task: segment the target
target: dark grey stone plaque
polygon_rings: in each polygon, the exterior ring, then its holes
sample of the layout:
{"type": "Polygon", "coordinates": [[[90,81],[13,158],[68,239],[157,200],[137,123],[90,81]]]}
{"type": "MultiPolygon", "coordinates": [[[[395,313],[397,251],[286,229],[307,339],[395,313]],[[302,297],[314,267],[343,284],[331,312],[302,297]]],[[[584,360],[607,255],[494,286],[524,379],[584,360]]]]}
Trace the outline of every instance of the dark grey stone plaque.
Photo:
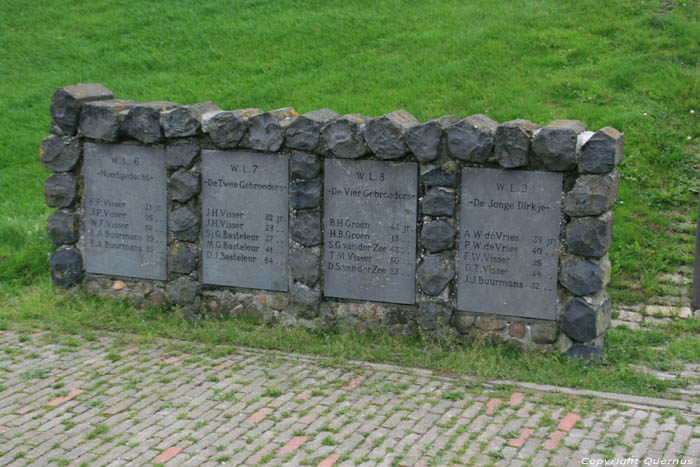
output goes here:
{"type": "Polygon", "coordinates": [[[86,143],[84,147],[84,166],[83,170],[85,189],[82,229],[86,272],[93,273],[161,280],[167,280],[166,260],[167,254],[167,177],[165,159],[165,150],[151,147],[86,143]]]}
{"type": "Polygon", "coordinates": [[[562,188],[562,173],[472,168],[464,168],[462,172],[458,296],[458,310],[545,319],[556,319],[557,266],[562,188]]]}
{"type": "Polygon", "coordinates": [[[202,225],[203,283],[209,284],[281,291],[288,291],[287,267],[288,245],[288,156],[268,155],[243,151],[232,151],[204,150],[202,154],[202,225]]]}
{"type": "Polygon", "coordinates": [[[395,163],[372,161],[352,161],[336,159],[325,159],[324,261],[324,292],[325,296],[407,304],[415,304],[416,223],[417,213],[417,163],[395,163]]]}

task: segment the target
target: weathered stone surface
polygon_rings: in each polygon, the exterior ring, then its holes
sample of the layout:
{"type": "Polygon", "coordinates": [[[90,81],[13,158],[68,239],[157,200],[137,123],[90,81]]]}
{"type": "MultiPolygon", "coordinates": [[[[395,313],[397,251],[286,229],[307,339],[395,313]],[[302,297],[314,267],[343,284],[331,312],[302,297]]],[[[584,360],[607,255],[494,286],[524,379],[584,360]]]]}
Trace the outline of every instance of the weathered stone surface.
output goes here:
{"type": "Polygon", "coordinates": [[[262,109],[252,108],[229,111],[217,111],[205,113],[202,117],[202,128],[205,133],[208,133],[213,143],[218,147],[225,149],[231,149],[237,147],[247,130],[247,121],[251,116],[263,113],[262,109]]]}
{"type": "Polygon", "coordinates": [[[302,114],[297,118],[288,126],[286,134],[286,144],[288,147],[305,151],[312,151],[317,148],[320,138],[321,129],[327,124],[340,117],[340,114],[325,108],[302,114]]]}
{"type": "Polygon", "coordinates": [[[315,306],[319,304],[321,300],[321,294],[320,290],[313,289],[302,283],[296,282],[292,284],[290,291],[290,299],[292,303],[308,307],[315,306]]]}
{"type": "Polygon", "coordinates": [[[562,286],[563,286],[574,294],[579,296],[588,295],[600,291],[604,286],[604,280],[605,272],[601,266],[595,261],[585,258],[567,257],[562,260],[559,280],[562,286]]]}
{"type": "Polygon", "coordinates": [[[556,322],[541,322],[539,323],[535,323],[530,326],[531,338],[537,344],[551,344],[555,342],[559,333],[556,322]]]}
{"type": "Polygon", "coordinates": [[[189,200],[197,194],[200,190],[200,176],[198,172],[179,169],[169,178],[168,189],[172,200],[183,202],[183,203],[189,200]]]}
{"type": "Polygon", "coordinates": [[[168,258],[168,271],[172,273],[183,274],[189,274],[197,268],[198,260],[199,255],[195,246],[191,244],[179,242],[175,241],[170,250],[168,258]]]}
{"type": "Polygon", "coordinates": [[[448,249],[453,248],[456,234],[456,229],[450,224],[443,220],[438,220],[424,223],[421,232],[421,242],[422,246],[432,253],[436,253],[448,249]]]}
{"type": "Polygon", "coordinates": [[[600,363],[602,356],[605,338],[605,335],[601,336],[593,342],[584,344],[583,343],[573,342],[569,349],[566,352],[569,357],[575,360],[583,360],[595,363],[600,363]]]}
{"type": "Polygon", "coordinates": [[[51,99],[50,111],[54,128],[62,133],[60,135],[70,136],[75,135],[78,129],[80,115],[82,104],[89,101],[113,99],[113,92],[100,84],[78,84],[76,85],[63,87],[56,89],[51,99]]]}
{"type": "Polygon", "coordinates": [[[479,316],[475,322],[475,327],[485,331],[496,331],[505,329],[507,325],[506,321],[502,319],[490,316],[479,316]]]}
{"type": "Polygon", "coordinates": [[[206,113],[220,111],[219,107],[214,102],[204,102],[185,106],[182,106],[162,112],[160,116],[160,122],[164,135],[168,138],[192,136],[199,134],[202,128],[202,116],[206,113]]]}
{"type": "Polygon", "coordinates": [[[306,209],[318,207],[322,192],[322,181],[318,180],[298,181],[299,180],[292,181],[290,188],[290,203],[293,209],[306,209]]]}
{"type": "Polygon", "coordinates": [[[512,323],[508,328],[508,333],[510,337],[518,339],[522,339],[526,337],[527,329],[525,325],[521,323],[512,323]]]}
{"type": "Polygon", "coordinates": [[[398,110],[373,119],[367,123],[364,135],[365,140],[372,151],[378,158],[386,160],[401,158],[406,154],[406,146],[404,140],[409,129],[413,126],[419,124],[418,120],[405,110],[398,110]]]}
{"type": "Polygon", "coordinates": [[[453,115],[448,115],[437,119],[431,120],[422,124],[415,125],[408,130],[405,140],[407,146],[420,162],[426,162],[434,160],[439,156],[441,143],[445,129],[458,121],[457,117],[453,115]]]}
{"type": "Polygon", "coordinates": [[[166,160],[169,168],[172,169],[183,168],[187,169],[191,168],[195,160],[200,155],[200,144],[197,138],[183,138],[169,142],[167,146],[167,155],[166,160]]]}
{"type": "Polygon", "coordinates": [[[163,132],[160,123],[160,116],[162,112],[178,107],[176,103],[161,101],[152,102],[134,105],[128,111],[124,119],[123,125],[126,135],[143,143],[150,144],[160,142],[163,138],[163,132]]]}
{"type": "Polygon", "coordinates": [[[69,173],[54,173],[47,178],[44,185],[45,197],[45,201],[48,207],[65,208],[70,207],[76,199],[78,188],[77,178],[69,173]]]}
{"type": "Polygon", "coordinates": [[[604,127],[596,132],[582,144],[579,162],[579,172],[584,173],[607,173],[613,170],[614,168],[622,159],[624,134],[611,127],[604,127]]]}
{"type": "Polygon", "coordinates": [[[64,172],[72,170],[80,159],[82,150],[79,138],[75,137],[62,137],[55,135],[51,135],[43,140],[40,150],[40,161],[43,166],[55,172],[64,172]]]}
{"type": "Polygon", "coordinates": [[[611,307],[609,295],[605,294],[600,299],[590,300],[590,303],[582,298],[576,298],[569,302],[565,308],[562,329],[570,338],[577,342],[587,342],[593,340],[602,334],[609,328],[611,320],[611,307]]]}
{"type": "Polygon", "coordinates": [[[429,170],[420,176],[420,182],[427,187],[456,187],[457,179],[457,168],[453,160],[438,167],[429,170]]]}
{"type": "Polygon", "coordinates": [[[440,188],[432,188],[426,193],[421,202],[421,210],[424,215],[437,216],[451,216],[454,214],[455,202],[455,195],[454,191],[440,188]]]}
{"type": "Polygon", "coordinates": [[[450,304],[443,302],[421,302],[418,309],[417,320],[418,326],[424,330],[430,331],[442,328],[446,326],[450,323],[453,310],[450,304]]]}
{"type": "Polygon", "coordinates": [[[494,156],[497,162],[504,168],[515,168],[524,166],[528,164],[531,142],[531,138],[534,131],[540,128],[538,124],[522,119],[517,119],[502,124],[498,126],[495,137],[494,156]]]}
{"type": "Polygon", "coordinates": [[[291,223],[291,230],[292,238],[301,244],[301,245],[309,247],[319,245],[321,242],[321,226],[320,213],[317,211],[303,211],[293,216],[291,223]]]}
{"type": "Polygon", "coordinates": [[[582,175],[577,179],[573,189],[566,196],[564,202],[565,213],[572,217],[591,216],[597,216],[609,210],[617,199],[620,176],[617,171],[612,171],[611,173],[599,175],[582,175]]]}
{"type": "Polygon", "coordinates": [[[322,129],[321,134],[324,144],[333,155],[340,158],[354,159],[364,156],[369,150],[365,142],[363,135],[365,131],[366,123],[372,118],[358,114],[349,114],[341,117],[328,124],[322,129]]]}
{"type": "Polygon", "coordinates": [[[73,247],[66,247],[64,246],[55,251],[52,255],[49,262],[51,278],[54,284],[60,287],[68,288],[82,281],[84,274],[82,263],[82,256],[79,250],[73,247]]]}
{"type": "Polygon", "coordinates": [[[297,250],[290,252],[289,261],[291,272],[294,279],[310,287],[311,287],[317,283],[320,277],[320,271],[321,261],[320,256],[310,249],[302,248],[297,250]]]}
{"type": "Polygon", "coordinates": [[[46,229],[47,235],[55,246],[66,244],[72,244],[78,241],[79,234],[78,221],[76,214],[72,211],[62,209],[53,212],[47,220],[46,229]]]}
{"type": "Polygon", "coordinates": [[[425,294],[435,296],[439,295],[453,278],[455,273],[452,260],[446,254],[436,254],[434,255],[426,255],[418,269],[418,283],[425,294]]]}
{"type": "Polygon", "coordinates": [[[465,118],[447,129],[447,145],[449,153],[454,158],[465,161],[485,163],[491,155],[494,145],[494,139],[498,124],[494,120],[484,115],[478,114],[465,118]]]}
{"type": "Polygon", "coordinates": [[[293,108],[289,107],[254,115],[248,118],[248,130],[249,144],[251,148],[256,150],[274,152],[280,149],[285,139],[285,129],[293,120],[298,114],[293,108]]]}
{"type": "Polygon", "coordinates": [[[574,343],[566,334],[562,332],[558,336],[552,346],[557,352],[561,353],[565,353],[571,348],[574,343]]]}
{"type": "Polygon", "coordinates": [[[168,284],[167,294],[167,298],[170,303],[183,306],[193,303],[199,294],[200,290],[200,286],[198,282],[187,276],[183,276],[176,279],[168,284]]]}
{"type": "Polygon", "coordinates": [[[316,155],[298,151],[292,151],[292,155],[290,165],[291,177],[294,178],[311,179],[315,178],[319,175],[321,167],[320,159],[316,155]]]}
{"type": "Polygon", "coordinates": [[[170,215],[169,221],[170,225],[170,229],[176,239],[183,241],[193,242],[197,240],[199,236],[199,230],[200,224],[199,217],[194,214],[187,206],[181,206],[173,211],[170,215]]]}
{"type": "Polygon", "coordinates": [[[545,127],[535,131],[532,138],[532,150],[535,157],[538,160],[549,170],[556,171],[565,171],[575,168],[577,163],[576,147],[578,134],[586,131],[586,127],[582,122],[575,120],[555,120],[545,127]]]}
{"type": "Polygon", "coordinates": [[[117,142],[121,136],[123,123],[128,110],[138,102],[131,100],[111,99],[83,103],[80,118],[80,131],[86,137],[102,141],[111,142],[117,142]]]}
{"type": "Polygon", "coordinates": [[[568,250],[573,254],[590,257],[602,257],[608,250],[611,244],[613,227],[613,212],[606,212],[600,216],[575,218],[569,224],[566,231],[568,250]]]}
{"type": "Polygon", "coordinates": [[[455,311],[452,318],[452,325],[456,328],[459,333],[464,334],[469,334],[472,330],[476,317],[473,315],[466,312],[460,311],[455,311]]]}

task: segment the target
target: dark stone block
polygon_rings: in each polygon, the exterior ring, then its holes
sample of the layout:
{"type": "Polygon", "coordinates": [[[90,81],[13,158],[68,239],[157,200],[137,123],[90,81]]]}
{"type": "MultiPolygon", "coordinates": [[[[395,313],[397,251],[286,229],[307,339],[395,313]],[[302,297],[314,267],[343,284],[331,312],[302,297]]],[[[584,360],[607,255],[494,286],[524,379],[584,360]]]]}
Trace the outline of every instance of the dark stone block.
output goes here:
{"type": "Polygon", "coordinates": [[[77,242],[79,237],[79,232],[78,219],[75,213],[72,211],[62,209],[53,212],[47,221],[46,228],[47,235],[55,246],[66,244],[72,244],[77,242]]]}
{"type": "Polygon", "coordinates": [[[611,127],[605,127],[596,132],[582,144],[579,162],[579,172],[584,173],[607,173],[613,170],[614,168],[622,159],[624,134],[611,127]]]}
{"type": "Polygon", "coordinates": [[[68,288],[82,281],[84,276],[82,256],[76,248],[70,247],[61,247],[53,253],[49,262],[51,279],[55,285],[64,288],[68,288]]]}
{"type": "Polygon", "coordinates": [[[200,155],[200,144],[197,138],[184,138],[171,141],[167,146],[167,155],[166,157],[168,168],[172,169],[183,168],[187,169],[191,168],[195,160],[200,155]]]}
{"type": "Polygon", "coordinates": [[[611,320],[611,308],[610,299],[606,293],[598,303],[589,303],[581,298],[576,298],[569,302],[566,307],[564,313],[564,319],[562,329],[571,339],[577,342],[587,342],[595,339],[602,334],[609,328],[611,320]]]}
{"type": "Polygon", "coordinates": [[[482,163],[487,161],[491,155],[494,145],[494,138],[498,124],[493,120],[485,115],[477,114],[469,117],[458,122],[447,129],[447,145],[449,153],[452,157],[463,161],[476,162],[482,163]]]}
{"type": "Polygon", "coordinates": [[[163,133],[160,122],[161,113],[172,109],[179,106],[173,102],[156,101],[147,103],[134,105],[128,111],[123,121],[124,130],[127,136],[146,144],[156,143],[162,141],[163,137],[163,133]]]}
{"type": "Polygon", "coordinates": [[[192,211],[186,206],[181,206],[173,211],[170,216],[170,229],[176,239],[189,242],[194,242],[198,240],[199,236],[199,230],[200,224],[199,217],[192,213],[192,211]]]}
{"type": "Polygon", "coordinates": [[[398,110],[377,118],[370,120],[366,126],[364,137],[367,144],[372,151],[378,158],[386,160],[397,159],[403,157],[406,153],[406,147],[404,141],[409,129],[415,125],[419,124],[418,120],[405,110],[398,110]]]}
{"type": "Polygon", "coordinates": [[[63,137],[52,135],[43,140],[40,150],[40,161],[43,166],[55,172],[66,172],[72,170],[80,159],[82,150],[79,138],[75,137],[63,137]]]}
{"type": "Polygon", "coordinates": [[[87,102],[82,106],[80,121],[80,131],[86,137],[102,141],[111,142],[117,142],[120,138],[124,120],[129,109],[138,103],[132,100],[117,100],[111,99],[99,101],[87,102]]]}
{"type": "Polygon", "coordinates": [[[607,212],[602,215],[597,217],[588,217],[574,218],[568,226],[566,234],[567,238],[568,251],[574,254],[582,256],[600,258],[608,251],[612,241],[613,223],[613,212],[607,212]]]}
{"type": "Polygon", "coordinates": [[[290,202],[293,209],[306,209],[315,208],[319,206],[322,190],[322,184],[320,180],[300,181],[296,180],[291,182],[290,193],[290,202]]]}
{"type": "Polygon", "coordinates": [[[290,253],[289,259],[291,272],[294,279],[310,287],[316,284],[320,278],[320,268],[321,264],[320,260],[320,256],[309,249],[299,249],[290,253]]]}
{"type": "Polygon", "coordinates": [[[428,331],[433,331],[448,326],[451,320],[453,310],[450,304],[443,302],[421,302],[418,309],[417,320],[418,326],[422,329],[428,331]]]}
{"type": "Polygon", "coordinates": [[[444,129],[452,125],[459,120],[454,114],[413,126],[409,129],[406,136],[406,144],[411,151],[420,162],[426,162],[434,160],[439,156],[441,143],[444,131],[444,129]]]}
{"type": "Polygon", "coordinates": [[[290,297],[291,303],[308,307],[317,306],[321,300],[321,294],[320,290],[313,289],[302,283],[296,282],[292,284],[290,292],[291,296],[290,297]]]}
{"type": "Polygon", "coordinates": [[[358,114],[349,114],[341,117],[328,124],[322,129],[321,134],[324,146],[334,155],[340,158],[355,159],[364,156],[369,150],[366,144],[363,136],[365,131],[366,123],[372,118],[358,114]]]}
{"type": "Polygon", "coordinates": [[[292,151],[292,155],[290,164],[291,176],[293,178],[312,179],[317,177],[320,173],[321,165],[319,158],[316,155],[298,151],[292,151]]]}
{"type": "Polygon", "coordinates": [[[505,168],[516,168],[528,165],[532,133],[541,127],[537,124],[524,119],[518,119],[501,124],[497,129],[495,139],[494,154],[495,158],[500,165],[505,168]]]}
{"type": "Polygon", "coordinates": [[[564,202],[565,213],[572,217],[591,216],[597,216],[609,210],[617,199],[620,176],[616,170],[608,174],[598,175],[582,175],[577,179],[573,189],[566,196],[564,202]]]}
{"type": "Polygon", "coordinates": [[[215,112],[204,114],[202,118],[202,123],[203,131],[209,134],[212,141],[217,147],[228,149],[236,148],[247,131],[247,121],[251,116],[263,113],[262,109],[249,108],[232,111],[215,112]]]}
{"type": "Polygon", "coordinates": [[[435,296],[439,295],[453,278],[455,273],[452,260],[446,254],[437,254],[435,255],[426,255],[418,269],[418,283],[425,294],[435,296]]]}
{"type": "Polygon", "coordinates": [[[76,177],[67,173],[54,173],[48,177],[45,183],[45,201],[48,207],[65,208],[70,207],[76,199],[78,188],[78,182],[76,177]]]}
{"type": "Polygon", "coordinates": [[[219,107],[213,102],[205,102],[179,107],[161,112],[160,119],[160,123],[165,137],[168,138],[194,136],[200,133],[202,128],[202,116],[206,113],[220,111],[219,107]]]}
{"type": "Polygon", "coordinates": [[[427,187],[456,187],[457,181],[457,176],[456,165],[452,162],[439,167],[435,168],[421,175],[420,182],[427,187]]]}
{"type": "Polygon", "coordinates": [[[291,223],[291,230],[292,238],[303,246],[309,247],[319,245],[321,242],[321,226],[320,213],[317,211],[303,211],[293,216],[291,223]]]}
{"type": "Polygon", "coordinates": [[[452,318],[452,324],[457,330],[461,334],[468,334],[471,332],[476,319],[474,315],[461,311],[455,311],[452,318]]]}
{"type": "Polygon", "coordinates": [[[317,148],[320,138],[320,134],[322,127],[340,117],[340,114],[328,109],[320,109],[300,115],[288,126],[286,134],[286,145],[291,148],[307,151],[312,151],[317,148]]]}
{"type": "Polygon", "coordinates": [[[454,214],[455,202],[455,193],[441,188],[433,188],[422,198],[421,205],[422,212],[424,215],[437,216],[451,216],[454,214]]]}
{"type": "Polygon", "coordinates": [[[191,244],[178,242],[174,242],[168,256],[168,269],[170,273],[185,274],[189,274],[194,271],[197,267],[199,255],[195,246],[191,244]]]}
{"type": "Polygon", "coordinates": [[[179,168],[169,179],[168,188],[171,198],[172,199],[179,202],[186,202],[200,192],[200,176],[198,172],[188,171],[179,168]]]}
{"type": "Polygon", "coordinates": [[[167,297],[170,303],[183,306],[192,304],[200,293],[200,284],[187,276],[182,276],[168,284],[167,297]]]}
{"type": "Polygon", "coordinates": [[[586,130],[586,126],[582,122],[575,120],[555,120],[545,127],[535,131],[532,140],[532,149],[535,159],[539,160],[548,170],[557,171],[563,171],[570,170],[576,167],[577,161],[576,147],[578,135],[586,130]]]}
{"type": "Polygon", "coordinates": [[[589,259],[579,258],[568,258],[561,261],[562,263],[559,280],[562,286],[563,286],[577,296],[589,295],[603,289],[604,285],[605,272],[601,266],[595,262],[589,259]]]}
{"type": "Polygon", "coordinates": [[[447,222],[442,220],[435,221],[424,223],[421,232],[421,242],[422,246],[432,253],[435,253],[449,249],[454,247],[454,243],[456,232],[455,228],[447,222]]]}
{"type": "Polygon", "coordinates": [[[593,342],[585,344],[581,343],[575,343],[565,352],[572,360],[582,360],[597,364],[602,360],[602,358],[605,336],[601,336],[593,342]]]}
{"type": "Polygon", "coordinates": [[[285,130],[298,114],[293,108],[288,107],[251,116],[248,120],[248,128],[249,146],[253,149],[261,151],[275,152],[279,150],[283,143],[285,138],[285,130]]]}
{"type": "Polygon", "coordinates": [[[113,99],[113,92],[100,84],[77,84],[56,89],[51,100],[50,111],[52,119],[52,125],[56,131],[59,131],[61,135],[70,136],[75,135],[78,129],[80,115],[82,104],[89,101],[113,99]]]}

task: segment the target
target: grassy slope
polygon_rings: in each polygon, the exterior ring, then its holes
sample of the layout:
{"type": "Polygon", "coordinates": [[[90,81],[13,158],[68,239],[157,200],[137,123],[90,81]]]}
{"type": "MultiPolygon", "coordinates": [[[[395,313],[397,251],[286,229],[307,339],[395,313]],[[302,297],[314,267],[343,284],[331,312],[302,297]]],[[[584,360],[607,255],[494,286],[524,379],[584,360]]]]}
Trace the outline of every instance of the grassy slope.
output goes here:
{"type": "MultiPolygon", "coordinates": [[[[593,130],[610,124],[625,132],[626,142],[612,259],[614,265],[613,296],[619,302],[634,302],[658,292],[657,274],[692,263],[693,245],[681,242],[668,228],[672,221],[695,218],[696,180],[694,169],[699,149],[700,123],[700,7],[696,1],[597,1],[587,0],[490,2],[381,0],[368,7],[366,2],[244,0],[227,5],[214,1],[153,1],[134,6],[133,2],[96,0],[89,2],[0,0],[0,199],[0,304],[34,303],[32,298],[47,282],[47,261],[50,247],[42,228],[49,211],[43,204],[42,185],[48,172],[38,164],[38,145],[48,132],[50,95],[56,87],[79,82],[100,82],[113,89],[118,97],[188,103],[210,99],[227,109],[249,107],[276,108],[291,105],[301,112],[327,107],[342,113],[357,112],[376,116],[402,107],[423,120],[451,113],[461,117],[484,112],[499,121],[524,117],[542,124],[557,118],[581,119],[593,130]]],[[[55,311],[63,297],[43,290],[41,303],[55,311]]]]}

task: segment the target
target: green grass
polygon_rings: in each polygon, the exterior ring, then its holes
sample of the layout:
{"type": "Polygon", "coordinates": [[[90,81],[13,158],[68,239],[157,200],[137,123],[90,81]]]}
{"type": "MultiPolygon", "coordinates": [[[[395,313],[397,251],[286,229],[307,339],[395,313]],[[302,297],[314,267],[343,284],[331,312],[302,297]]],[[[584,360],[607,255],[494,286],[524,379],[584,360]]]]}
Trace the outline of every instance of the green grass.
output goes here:
{"type": "Polygon", "coordinates": [[[625,133],[625,151],[611,258],[614,267],[610,291],[616,303],[637,303],[665,291],[658,275],[692,264],[693,241],[673,224],[696,221],[697,176],[695,170],[700,150],[700,9],[696,1],[525,0],[504,2],[427,0],[409,5],[398,0],[380,0],[369,7],[366,2],[241,0],[225,7],[219,2],[152,1],[135,8],[129,3],[100,0],[89,2],[0,0],[0,96],[0,261],[0,330],[14,322],[89,332],[96,323],[108,329],[176,337],[188,336],[206,342],[231,343],[415,365],[478,374],[647,393],[661,391],[666,383],[622,369],[626,361],[652,361],[660,365],[698,355],[697,331],[659,330],[676,338],[661,354],[645,352],[649,337],[626,331],[612,331],[606,367],[572,370],[569,363],[557,357],[518,353],[506,346],[487,351],[477,346],[461,350],[441,349],[386,337],[322,334],[255,327],[245,322],[184,324],[171,315],[153,311],[138,313],[121,304],[68,296],[50,286],[47,271],[51,246],[43,230],[49,211],[43,200],[43,183],[49,172],[38,163],[38,146],[48,133],[50,96],[56,87],[81,82],[101,82],[119,97],[140,100],[170,100],[186,104],[211,99],[225,109],[256,107],[269,109],[293,105],[300,113],[328,106],[341,113],[357,112],[376,116],[402,107],[423,121],[450,113],[462,117],[484,112],[500,122],[523,117],[541,124],[560,118],[581,119],[593,130],[610,124],[625,133]]]}

